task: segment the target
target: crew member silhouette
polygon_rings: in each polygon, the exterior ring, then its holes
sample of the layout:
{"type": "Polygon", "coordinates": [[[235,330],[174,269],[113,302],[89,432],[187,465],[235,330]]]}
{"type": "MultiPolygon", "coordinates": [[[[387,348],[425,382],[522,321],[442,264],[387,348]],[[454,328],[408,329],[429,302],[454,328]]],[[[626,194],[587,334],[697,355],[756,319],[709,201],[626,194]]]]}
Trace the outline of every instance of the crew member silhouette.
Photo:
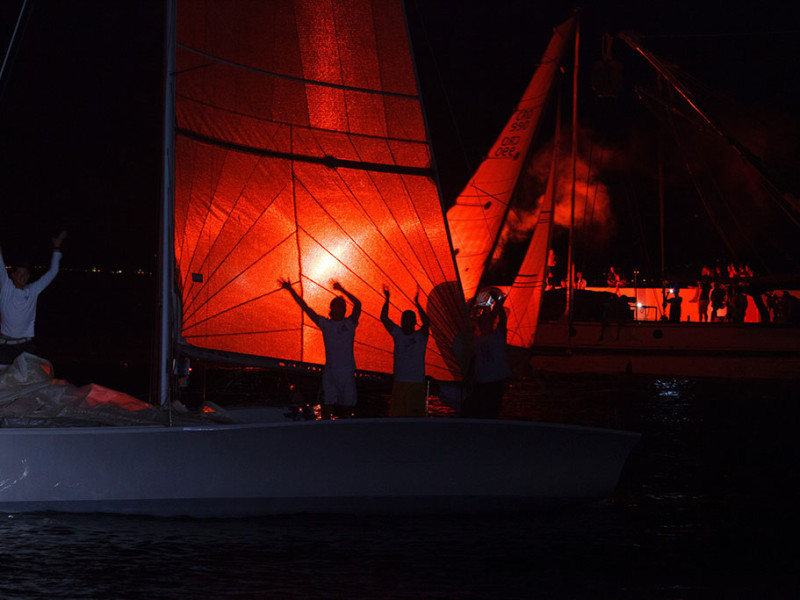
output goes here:
{"type": "Polygon", "coordinates": [[[288,279],[279,280],[280,286],[290,292],[295,301],[309,317],[322,331],[326,357],[323,375],[323,398],[322,415],[323,419],[329,419],[333,415],[341,418],[353,416],[356,400],[354,344],[355,333],[361,313],[361,301],[343,287],[339,282],[333,282],[333,289],[340,292],[352,302],[353,308],[350,316],[346,316],[347,307],[345,299],[339,295],[330,301],[329,318],[318,315],[293,288],[288,279]]]}
{"type": "Polygon", "coordinates": [[[391,417],[420,417],[426,415],[425,357],[430,325],[429,320],[419,301],[419,291],[415,296],[414,303],[420,316],[421,327],[416,329],[416,313],[412,310],[405,310],[401,316],[401,324],[399,328],[389,317],[390,290],[384,285],[385,300],[381,313],[381,320],[385,328],[394,340],[393,369],[393,383],[391,399],[391,417]]]}

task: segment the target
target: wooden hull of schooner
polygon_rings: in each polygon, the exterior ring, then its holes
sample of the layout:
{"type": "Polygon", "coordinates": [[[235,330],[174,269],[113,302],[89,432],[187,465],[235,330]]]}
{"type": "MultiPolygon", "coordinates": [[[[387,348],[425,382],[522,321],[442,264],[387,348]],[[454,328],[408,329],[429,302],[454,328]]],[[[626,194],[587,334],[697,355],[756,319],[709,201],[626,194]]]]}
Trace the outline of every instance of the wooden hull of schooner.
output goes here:
{"type": "Polygon", "coordinates": [[[0,431],[0,510],[9,513],[40,511],[91,512],[169,516],[226,517],[299,513],[387,513],[454,512],[525,508],[604,498],[614,491],[624,464],[640,434],[601,429],[511,421],[443,419],[354,419],[189,427],[134,427],[7,429],[0,431]]]}

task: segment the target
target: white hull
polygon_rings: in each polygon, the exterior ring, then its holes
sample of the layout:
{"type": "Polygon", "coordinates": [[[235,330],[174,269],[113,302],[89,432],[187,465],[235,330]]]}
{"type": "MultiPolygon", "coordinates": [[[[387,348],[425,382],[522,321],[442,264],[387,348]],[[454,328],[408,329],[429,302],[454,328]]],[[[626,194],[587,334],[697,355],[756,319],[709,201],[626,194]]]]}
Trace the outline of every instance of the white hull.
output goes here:
{"type": "Polygon", "coordinates": [[[387,513],[525,509],[542,505],[604,498],[613,492],[628,454],[640,436],[634,433],[589,428],[510,421],[431,419],[362,419],[170,428],[138,427],[0,429],[0,510],[9,513],[39,511],[205,516],[237,516],[315,512],[387,513]]]}
{"type": "Polygon", "coordinates": [[[648,321],[626,322],[620,329],[613,323],[603,329],[599,323],[572,323],[572,336],[567,335],[566,323],[539,323],[531,353],[531,365],[538,370],[568,373],[633,373],[665,376],[792,379],[800,376],[800,331],[796,326],[748,323],[744,324],[648,321]]]}

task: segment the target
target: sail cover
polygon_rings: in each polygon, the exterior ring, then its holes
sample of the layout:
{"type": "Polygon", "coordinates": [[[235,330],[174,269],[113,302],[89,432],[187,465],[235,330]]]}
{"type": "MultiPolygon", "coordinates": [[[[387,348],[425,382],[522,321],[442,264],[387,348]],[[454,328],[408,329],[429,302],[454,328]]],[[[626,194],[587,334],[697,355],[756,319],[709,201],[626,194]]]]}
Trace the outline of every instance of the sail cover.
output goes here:
{"type": "Polygon", "coordinates": [[[401,310],[411,309],[417,293],[433,324],[427,355],[427,374],[446,381],[460,376],[451,348],[464,327],[464,305],[432,165],[401,1],[397,0],[181,0],[178,5],[178,33],[176,89],[175,226],[176,279],[182,306],[182,339],[196,348],[310,364],[325,363],[321,333],[279,284],[286,278],[320,316],[327,316],[336,281],[362,301],[363,311],[356,335],[356,365],[364,371],[392,372],[392,341],[379,320],[386,285],[391,292],[390,318],[399,323],[401,310]]]}
{"type": "Polygon", "coordinates": [[[473,298],[481,285],[481,277],[490,260],[508,213],[510,202],[534,135],[537,129],[555,77],[565,52],[569,47],[569,37],[574,25],[574,16],[556,28],[540,64],[527,88],[503,130],[473,176],[448,212],[447,216],[464,294],[467,299],[473,298]]]}

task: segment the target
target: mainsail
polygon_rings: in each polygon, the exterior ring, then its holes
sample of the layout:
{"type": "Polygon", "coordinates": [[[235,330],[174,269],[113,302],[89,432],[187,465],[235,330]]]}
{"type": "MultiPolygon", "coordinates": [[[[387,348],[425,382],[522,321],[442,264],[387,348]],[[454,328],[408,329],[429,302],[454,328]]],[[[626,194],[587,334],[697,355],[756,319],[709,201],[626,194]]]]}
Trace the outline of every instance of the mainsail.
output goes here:
{"type": "Polygon", "coordinates": [[[509,211],[510,204],[533,137],[538,128],[541,117],[563,57],[569,48],[569,39],[576,20],[573,16],[556,28],[540,64],[525,92],[503,130],[477,170],[447,214],[460,277],[465,297],[469,299],[475,296],[481,284],[481,278],[490,261],[509,211]]]}
{"type": "Polygon", "coordinates": [[[175,232],[176,276],[182,311],[181,337],[190,347],[236,354],[240,358],[270,357],[286,363],[322,364],[325,360],[321,334],[279,285],[279,278],[289,279],[318,313],[326,316],[336,280],[364,303],[356,338],[357,369],[392,372],[392,341],[379,320],[384,284],[392,291],[393,310],[411,309],[417,292],[433,324],[427,357],[428,375],[447,380],[460,377],[451,347],[464,328],[464,304],[437,189],[401,0],[274,0],[270,1],[182,0],[178,8],[176,89],[175,232]]]}

